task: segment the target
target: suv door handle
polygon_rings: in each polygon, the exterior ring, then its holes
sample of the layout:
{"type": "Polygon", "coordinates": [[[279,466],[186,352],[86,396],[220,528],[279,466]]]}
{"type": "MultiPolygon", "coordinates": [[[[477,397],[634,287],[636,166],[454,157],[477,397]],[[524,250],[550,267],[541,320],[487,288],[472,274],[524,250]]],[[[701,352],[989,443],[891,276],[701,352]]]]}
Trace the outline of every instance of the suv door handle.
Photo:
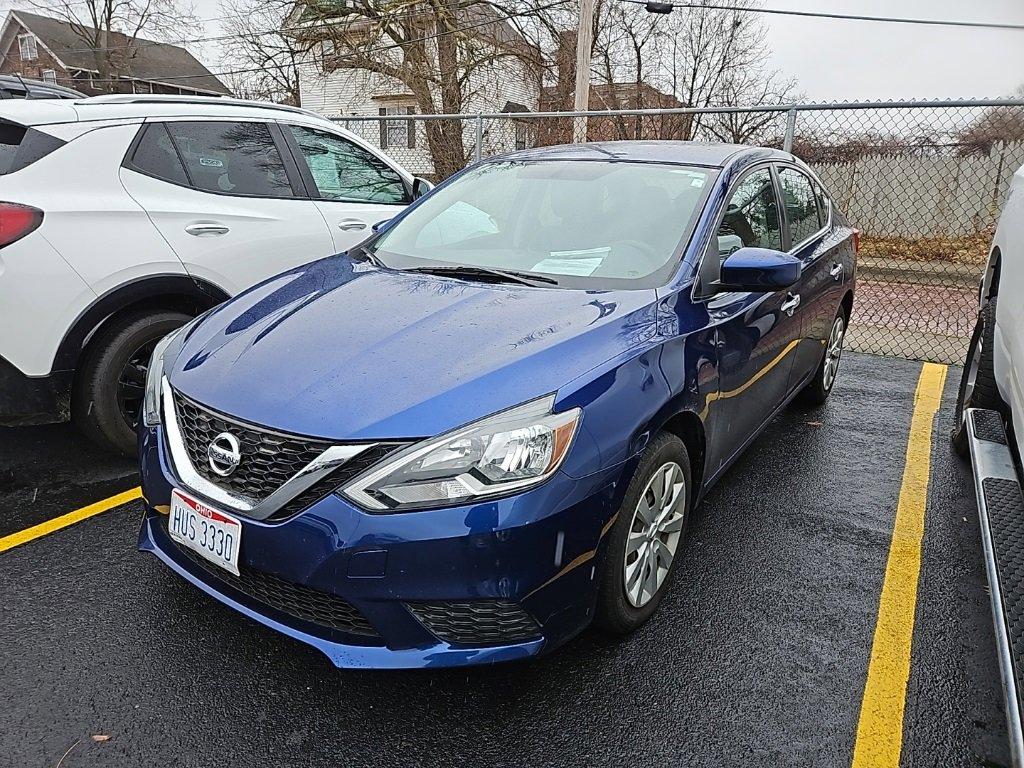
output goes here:
{"type": "Polygon", "coordinates": [[[834,263],[830,271],[830,275],[837,281],[841,279],[844,270],[842,265],[839,263],[834,263]]]}
{"type": "Polygon", "coordinates": [[[188,234],[198,237],[218,236],[229,233],[229,227],[213,222],[196,222],[186,226],[185,230],[188,234]]]}
{"type": "Polygon", "coordinates": [[[781,304],[781,310],[787,313],[791,317],[792,317],[796,308],[800,305],[801,299],[800,295],[789,293],[787,300],[781,304]]]}
{"type": "Polygon", "coordinates": [[[366,222],[356,219],[343,219],[338,224],[338,228],[344,231],[357,231],[365,229],[368,226],[366,222]]]}

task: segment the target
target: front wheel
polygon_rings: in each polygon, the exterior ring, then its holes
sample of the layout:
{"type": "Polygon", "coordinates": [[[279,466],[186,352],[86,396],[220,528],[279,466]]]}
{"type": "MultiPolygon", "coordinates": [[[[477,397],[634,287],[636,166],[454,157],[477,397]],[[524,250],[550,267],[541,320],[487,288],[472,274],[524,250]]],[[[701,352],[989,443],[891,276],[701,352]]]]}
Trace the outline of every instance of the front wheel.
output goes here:
{"type": "Polygon", "coordinates": [[[798,399],[803,405],[814,406],[823,404],[831,392],[836,380],[841,359],[847,326],[845,313],[841,311],[834,320],[821,362],[812,379],[798,395],[798,399]]]}
{"type": "Polygon", "coordinates": [[[687,449],[679,438],[668,433],[659,433],[645,451],[630,483],[613,527],[602,569],[595,621],[598,626],[614,634],[625,635],[635,630],[653,614],[667,589],[675,569],[678,550],[687,529],[692,502],[691,471],[687,449]]]}
{"type": "Polygon", "coordinates": [[[136,427],[142,408],[146,375],[153,348],[162,337],[190,321],[190,316],[180,312],[164,310],[139,313],[116,319],[99,333],[85,354],[76,375],[72,401],[72,418],[80,430],[91,440],[102,447],[130,456],[136,453],[136,427]]]}

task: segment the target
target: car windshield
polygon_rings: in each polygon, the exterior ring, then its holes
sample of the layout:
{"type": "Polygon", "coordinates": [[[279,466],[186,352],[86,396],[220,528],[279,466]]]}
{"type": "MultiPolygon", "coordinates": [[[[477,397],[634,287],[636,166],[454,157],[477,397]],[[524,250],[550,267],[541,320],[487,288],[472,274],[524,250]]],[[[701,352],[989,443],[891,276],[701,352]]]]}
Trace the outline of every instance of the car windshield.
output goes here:
{"type": "Polygon", "coordinates": [[[689,237],[714,172],[710,169],[677,165],[615,161],[510,160],[484,164],[437,190],[370,246],[381,263],[396,269],[431,269],[453,265],[488,270],[502,270],[548,278],[543,282],[573,287],[624,288],[656,287],[666,281],[678,262],[678,251],[689,237]]]}

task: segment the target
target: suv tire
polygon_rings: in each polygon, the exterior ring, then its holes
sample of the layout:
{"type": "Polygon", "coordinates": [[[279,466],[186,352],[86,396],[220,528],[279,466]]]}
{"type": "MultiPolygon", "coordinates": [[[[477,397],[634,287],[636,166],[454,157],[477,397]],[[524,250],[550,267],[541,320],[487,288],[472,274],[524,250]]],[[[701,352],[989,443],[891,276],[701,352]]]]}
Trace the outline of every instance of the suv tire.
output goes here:
{"type": "Polygon", "coordinates": [[[164,336],[182,326],[192,318],[179,311],[164,310],[129,314],[116,319],[103,329],[89,345],[76,372],[74,388],[72,394],[72,419],[83,434],[101,447],[133,457],[137,450],[136,428],[139,409],[132,415],[132,403],[141,407],[141,397],[145,384],[145,372],[153,346],[164,336]]]}
{"type": "Polygon", "coordinates": [[[1005,416],[1006,407],[998,391],[995,378],[993,356],[995,323],[996,319],[996,297],[992,297],[980,311],[969,345],[959,388],[954,418],[954,425],[951,438],[954,450],[960,457],[966,457],[969,452],[967,431],[964,416],[966,409],[974,407],[995,410],[1005,416]]]}

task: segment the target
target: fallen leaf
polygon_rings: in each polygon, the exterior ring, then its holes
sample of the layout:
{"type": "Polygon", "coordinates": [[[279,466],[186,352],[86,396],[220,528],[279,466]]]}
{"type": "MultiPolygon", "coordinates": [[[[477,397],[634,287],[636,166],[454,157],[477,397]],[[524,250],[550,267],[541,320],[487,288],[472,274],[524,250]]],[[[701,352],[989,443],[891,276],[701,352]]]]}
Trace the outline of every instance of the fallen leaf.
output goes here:
{"type": "Polygon", "coordinates": [[[805,423],[809,424],[807,425],[814,426],[822,426],[824,422],[816,421],[810,421],[805,423]]]}
{"type": "Polygon", "coordinates": [[[95,734],[91,737],[94,742],[106,742],[111,738],[110,735],[102,734],[95,734]]]}

